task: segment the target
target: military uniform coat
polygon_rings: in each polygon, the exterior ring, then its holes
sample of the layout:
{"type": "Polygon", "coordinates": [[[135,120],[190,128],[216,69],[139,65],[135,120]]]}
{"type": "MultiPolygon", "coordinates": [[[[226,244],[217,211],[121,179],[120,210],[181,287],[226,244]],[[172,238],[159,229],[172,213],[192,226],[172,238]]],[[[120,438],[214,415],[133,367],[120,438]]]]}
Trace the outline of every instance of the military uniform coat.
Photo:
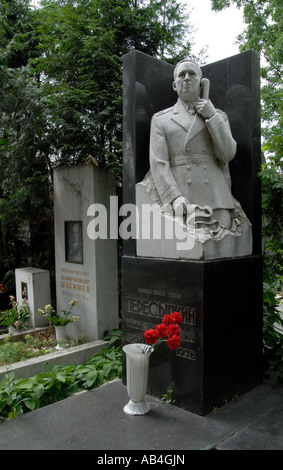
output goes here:
{"type": "Polygon", "coordinates": [[[232,137],[228,118],[224,112],[217,110],[217,114],[207,120],[198,114],[190,115],[183,102],[179,99],[175,106],[155,114],[152,119],[151,125],[150,148],[150,166],[153,179],[158,193],[163,204],[171,203],[179,196],[184,196],[190,203],[209,206],[213,209],[233,209],[234,205],[231,193],[228,162],[234,158],[236,150],[236,143],[232,137]]]}

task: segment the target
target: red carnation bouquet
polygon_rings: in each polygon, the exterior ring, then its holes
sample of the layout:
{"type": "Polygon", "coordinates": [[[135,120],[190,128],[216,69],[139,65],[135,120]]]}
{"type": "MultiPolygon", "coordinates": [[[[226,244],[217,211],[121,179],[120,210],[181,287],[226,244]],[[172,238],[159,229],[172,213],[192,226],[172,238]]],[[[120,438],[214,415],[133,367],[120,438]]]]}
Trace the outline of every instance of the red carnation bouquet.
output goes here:
{"type": "MultiPolygon", "coordinates": [[[[176,350],[180,345],[180,325],[183,320],[182,315],[178,312],[174,312],[169,315],[168,314],[164,315],[163,319],[161,324],[156,325],[155,329],[152,328],[145,331],[144,336],[146,343],[152,347],[157,346],[160,342],[165,341],[171,350],[176,350]]],[[[144,351],[145,353],[149,347],[146,344],[144,351]]]]}

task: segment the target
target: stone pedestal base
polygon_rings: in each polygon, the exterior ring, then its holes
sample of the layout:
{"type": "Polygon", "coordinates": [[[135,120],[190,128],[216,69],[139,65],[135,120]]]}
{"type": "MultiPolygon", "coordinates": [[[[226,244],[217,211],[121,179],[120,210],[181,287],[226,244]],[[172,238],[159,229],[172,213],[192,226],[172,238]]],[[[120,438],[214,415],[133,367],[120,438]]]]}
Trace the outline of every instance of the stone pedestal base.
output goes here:
{"type": "Polygon", "coordinates": [[[174,352],[170,351],[165,343],[152,353],[150,360],[149,385],[150,393],[159,397],[168,390],[173,390],[172,396],[176,405],[198,414],[205,415],[213,409],[260,384],[262,379],[262,256],[250,256],[234,259],[211,261],[183,261],[130,257],[124,256],[122,260],[123,320],[123,338],[125,343],[143,342],[143,332],[161,322],[164,314],[179,311],[183,317],[181,332],[181,346],[174,352]]]}

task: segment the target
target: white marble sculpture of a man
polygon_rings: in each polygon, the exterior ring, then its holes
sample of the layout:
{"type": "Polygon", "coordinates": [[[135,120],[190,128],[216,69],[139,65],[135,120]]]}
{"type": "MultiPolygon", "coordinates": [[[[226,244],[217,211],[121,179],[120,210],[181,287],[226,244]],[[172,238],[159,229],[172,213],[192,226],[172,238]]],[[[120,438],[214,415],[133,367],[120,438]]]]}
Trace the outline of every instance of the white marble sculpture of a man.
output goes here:
{"type": "Polygon", "coordinates": [[[228,163],[234,158],[236,151],[236,143],[232,136],[228,119],[225,113],[215,108],[210,99],[200,98],[202,75],[201,70],[197,64],[190,60],[183,60],[175,67],[173,87],[178,95],[178,100],[175,106],[154,114],[151,124],[150,149],[150,166],[152,178],[163,207],[170,205],[177,215],[185,213],[190,221],[190,214],[194,215],[193,221],[213,224],[215,233],[215,221],[218,226],[230,228],[232,223],[231,214],[235,206],[235,201],[232,196],[228,163]]]}

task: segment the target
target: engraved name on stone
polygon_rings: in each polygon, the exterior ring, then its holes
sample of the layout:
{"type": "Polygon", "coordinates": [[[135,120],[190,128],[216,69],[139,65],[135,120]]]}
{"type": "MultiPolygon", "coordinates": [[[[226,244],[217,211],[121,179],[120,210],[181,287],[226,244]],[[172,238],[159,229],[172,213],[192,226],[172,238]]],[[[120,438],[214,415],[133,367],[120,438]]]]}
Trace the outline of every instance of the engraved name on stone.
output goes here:
{"type": "MultiPolygon", "coordinates": [[[[196,361],[196,351],[188,347],[184,347],[184,343],[189,343],[194,344],[196,341],[196,333],[195,329],[196,323],[196,313],[197,309],[194,307],[190,307],[174,304],[168,304],[162,301],[150,300],[142,298],[126,296],[126,311],[130,314],[138,314],[157,319],[162,318],[164,314],[169,314],[175,311],[179,311],[183,317],[183,321],[181,325],[181,334],[180,332],[181,346],[176,351],[176,355],[185,359],[196,361]]],[[[128,330],[139,330],[134,332],[127,331],[126,340],[132,343],[135,342],[144,342],[143,332],[150,328],[155,328],[156,324],[155,324],[134,318],[127,317],[126,322],[128,330]]],[[[138,289],[139,293],[141,293],[149,295],[157,292],[162,293],[162,291],[158,291],[146,289],[138,289]]],[[[181,298],[179,294],[174,293],[176,298],[181,298]]]]}
{"type": "Polygon", "coordinates": [[[169,314],[175,311],[180,312],[183,318],[183,323],[190,325],[196,325],[196,307],[188,307],[176,304],[168,304],[164,302],[160,302],[153,300],[144,299],[140,298],[127,296],[126,299],[126,312],[131,313],[146,315],[151,316],[158,318],[162,318],[165,314],[169,314]]]}
{"type": "Polygon", "coordinates": [[[81,300],[88,300],[89,298],[88,294],[92,293],[91,292],[90,285],[89,272],[80,271],[71,269],[61,268],[60,280],[62,292],[65,296],[71,293],[81,300]]]}

